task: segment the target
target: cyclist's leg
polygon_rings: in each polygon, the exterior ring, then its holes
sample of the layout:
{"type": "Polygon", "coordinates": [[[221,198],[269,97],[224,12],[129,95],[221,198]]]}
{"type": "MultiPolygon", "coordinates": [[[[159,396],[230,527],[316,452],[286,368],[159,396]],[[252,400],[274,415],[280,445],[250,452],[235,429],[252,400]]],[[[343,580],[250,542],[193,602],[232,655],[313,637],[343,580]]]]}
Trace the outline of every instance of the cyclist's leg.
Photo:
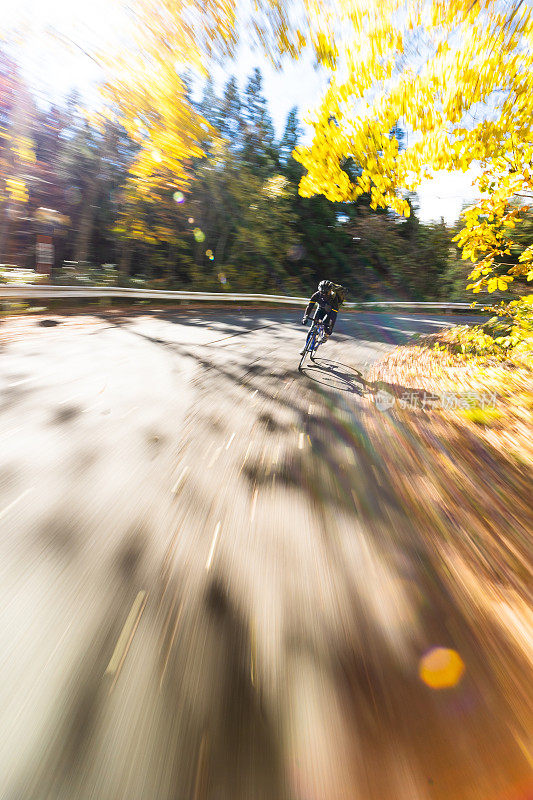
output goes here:
{"type": "Polygon", "coordinates": [[[314,361],[315,359],[314,357],[316,353],[320,339],[319,338],[319,327],[317,326],[314,338],[310,346],[309,351],[311,360],[314,361]]]}
{"type": "MultiPolygon", "coordinates": [[[[315,320],[318,322],[323,322],[325,326],[328,318],[328,312],[324,309],[319,307],[315,316],[315,320]]],[[[317,338],[316,345],[317,347],[323,339],[321,338],[317,338]]]]}
{"type": "Polygon", "coordinates": [[[325,338],[327,339],[332,334],[335,324],[337,316],[337,312],[333,309],[326,317],[324,326],[325,328],[325,338]]]}

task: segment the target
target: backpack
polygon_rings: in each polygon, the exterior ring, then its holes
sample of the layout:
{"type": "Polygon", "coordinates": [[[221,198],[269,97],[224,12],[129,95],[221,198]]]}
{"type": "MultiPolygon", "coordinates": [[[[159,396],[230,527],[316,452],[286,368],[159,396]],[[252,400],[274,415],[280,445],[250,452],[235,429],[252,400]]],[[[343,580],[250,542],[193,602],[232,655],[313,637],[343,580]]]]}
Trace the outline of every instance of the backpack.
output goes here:
{"type": "Polygon", "coordinates": [[[343,305],[346,300],[347,292],[346,288],[339,284],[332,284],[332,288],[334,291],[339,301],[339,307],[343,305]]]}

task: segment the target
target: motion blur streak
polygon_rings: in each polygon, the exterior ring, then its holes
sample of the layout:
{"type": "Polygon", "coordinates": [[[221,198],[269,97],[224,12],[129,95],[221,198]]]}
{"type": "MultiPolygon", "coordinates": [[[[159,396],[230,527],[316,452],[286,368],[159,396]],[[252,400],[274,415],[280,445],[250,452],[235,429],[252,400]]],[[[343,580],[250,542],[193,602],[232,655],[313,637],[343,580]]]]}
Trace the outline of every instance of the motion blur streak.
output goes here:
{"type": "Polygon", "coordinates": [[[438,331],[447,320],[387,315],[343,315],[331,340],[302,374],[295,370],[304,333],[295,311],[153,313],[7,321],[0,328],[0,559],[2,595],[0,611],[0,796],[6,800],[341,800],[524,800],[531,797],[532,665],[531,612],[531,476],[526,465],[503,460],[479,438],[465,447],[435,412],[421,415],[417,433],[394,411],[378,411],[367,367],[411,331],[438,331]]]}

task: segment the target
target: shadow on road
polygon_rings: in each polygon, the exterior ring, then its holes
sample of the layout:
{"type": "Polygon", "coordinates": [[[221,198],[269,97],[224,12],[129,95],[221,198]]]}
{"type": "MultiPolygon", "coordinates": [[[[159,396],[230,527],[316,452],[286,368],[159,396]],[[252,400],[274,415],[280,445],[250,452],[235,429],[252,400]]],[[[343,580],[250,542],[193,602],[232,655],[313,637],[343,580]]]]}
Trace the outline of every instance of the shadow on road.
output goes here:
{"type": "MultiPolygon", "coordinates": [[[[299,326],[302,311],[290,308],[280,309],[237,309],[233,310],[208,308],[202,309],[145,309],[108,310],[100,312],[96,315],[107,321],[111,320],[117,324],[123,325],[135,318],[149,317],[173,324],[197,327],[228,335],[241,335],[246,331],[254,331],[267,322],[275,328],[278,324],[281,337],[286,326],[299,326]]],[[[357,340],[395,345],[404,344],[409,340],[414,332],[412,322],[408,319],[399,320],[390,314],[370,312],[358,313],[350,313],[344,312],[335,331],[335,338],[340,341],[350,341],[357,340]]],[[[417,332],[433,333],[437,330],[432,322],[417,321],[417,332]]]]}
{"type": "Polygon", "coordinates": [[[312,381],[316,383],[322,384],[336,390],[352,393],[362,396],[366,389],[372,389],[371,385],[365,380],[359,371],[342,363],[323,358],[316,358],[314,362],[310,362],[303,367],[301,371],[312,381]]]}
{"type": "MultiPolygon", "coordinates": [[[[93,797],[112,758],[117,763],[101,796],[250,800],[350,797],[478,800],[480,780],[500,796],[510,781],[521,778],[526,764],[511,731],[527,729],[528,717],[515,698],[525,682],[525,659],[499,619],[517,614],[514,603],[526,581],[525,560],[528,486],[517,465],[503,467],[495,450],[445,428],[440,439],[428,416],[413,430],[404,419],[381,414],[360,398],[384,389],[396,396],[412,390],[381,382],[369,383],[356,368],[321,356],[297,373],[294,356],[275,349],[287,330],[274,325],[260,348],[233,351],[206,343],[179,343],[143,331],[126,316],[110,320],[140,339],[194,363],[195,402],[179,441],[179,460],[191,468],[179,492],[172,491],[177,523],[162,571],[154,578],[140,569],[149,533],[132,537],[115,561],[108,626],[87,638],[85,654],[73,664],[62,717],[52,720],[47,755],[23,771],[24,781],[10,797],[84,800],[93,797]],[[108,707],[107,668],[133,594],[141,587],[151,594],[126,668],[108,707]],[[465,677],[437,695],[419,678],[419,660],[436,647],[457,650],[466,665],[465,677]],[[110,757],[103,744],[116,735],[119,743],[110,757]],[[491,489],[502,485],[508,494],[505,506],[491,489]],[[197,565],[192,553],[209,551],[208,562],[197,565]],[[142,796],[130,789],[134,785],[146,787],[142,796]],[[518,515],[508,516],[509,497],[518,515]],[[483,482],[471,479],[483,467],[483,482]],[[122,781],[112,793],[114,774],[122,781]]],[[[70,529],[62,523],[60,540],[55,519],[44,529],[44,541],[74,551],[70,529]]],[[[229,325],[218,330],[227,337],[248,332],[229,325]]],[[[68,408],[57,421],[69,421],[68,408]]]]}

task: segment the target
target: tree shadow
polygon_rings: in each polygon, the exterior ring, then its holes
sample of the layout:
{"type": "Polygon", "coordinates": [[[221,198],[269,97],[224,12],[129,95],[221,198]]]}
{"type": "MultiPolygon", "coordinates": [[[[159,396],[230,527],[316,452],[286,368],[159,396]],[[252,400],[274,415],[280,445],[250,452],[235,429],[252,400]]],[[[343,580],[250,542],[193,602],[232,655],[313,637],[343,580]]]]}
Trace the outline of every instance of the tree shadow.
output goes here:
{"type": "Polygon", "coordinates": [[[179,572],[174,572],[161,605],[169,624],[163,634],[159,659],[161,723],[168,752],[167,768],[180,792],[167,795],[169,800],[178,797],[212,797],[217,796],[242,800],[249,797],[267,800],[272,797],[285,798],[282,748],[274,726],[275,716],[263,701],[261,693],[252,681],[253,663],[253,633],[248,615],[233,595],[226,574],[219,573],[195,590],[186,592],[179,572]]]}
{"type": "MultiPolygon", "coordinates": [[[[204,369],[216,371],[221,377],[241,386],[247,385],[266,400],[279,403],[274,387],[264,383],[271,379],[275,382],[295,374],[304,374],[309,380],[310,388],[321,396],[326,389],[357,397],[363,397],[375,403],[378,410],[384,412],[397,408],[429,412],[442,407],[448,400],[448,395],[439,396],[424,388],[407,386],[380,380],[372,382],[366,380],[361,372],[353,367],[331,359],[319,357],[299,370],[295,362],[294,370],[261,362],[261,353],[252,361],[247,362],[243,372],[243,363],[222,363],[217,357],[217,342],[193,343],[182,343],[161,338],[129,327],[130,332],[147,341],[164,347],[177,355],[191,358],[204,369]],[[252,378],[262,379],[261,383],[253,383],[252,378]]],[[[277,330],[274,323],[227,335],[228,339],[264,328],[272,328],[275,338],[283,338],[283,332],[277,330]]],[[[291,402],[282,404],[304,417],[306,411],[291,402]]],[[[130,320],[124,318],[113,321],[116,326],[127,325],[130,320]]],[[[455,396],[449,393],[449,399],[453,402],[455,396]]],[[[358,413],[363,413],[362,407],[358,413]]]]}
{"type": "Polygon", "coordinates": [[[215,344],[227,338],[243,335],[266,328],[275,326],[278,322],[267,312],[263,315],[256,311],[250,314],[236,310],[228,310],[212,309],[212,315],[207,308],[199,313],[197,309],[192,309],[188,312],[184,310],[172,309],[153,309],[113,310],[98,312],[96,316],[117,326],[126,325],[134,319],[146,317],[163,321],[174,324],[211,330],[214,335],[220,335],[212,341],[204,344],[215,344]]]}
{"type": "MultiPolygon", "coordinates": [[[[190,327],[195,326],[236,336],[270,326],[274,329],[277,325],[284,326],[280,331],[281,337],[286,326],[300,327],[302,308],[233,309],[209,307],[199,308],[152,308],[100,311],[97,315],[106,320],[112,320],[119,324],[125,324],[133,318],[146,317],[162,320],[168,323],[190,327]]],[[[380,312],[345,312],[341,316],[335,331],[335,338],[339,341],[355,341],[376,342],[393,346],[405,344],[411,339],[414,333],[427,334],[436,333],[442,329],[437,320],[410,318],[399,319],[396,313],[380,312]],[[416,324],[416,332],[412,329],[416,324]]],[[[462,316],[457,324],[461,324],[466,320],[462,316]]]]}

